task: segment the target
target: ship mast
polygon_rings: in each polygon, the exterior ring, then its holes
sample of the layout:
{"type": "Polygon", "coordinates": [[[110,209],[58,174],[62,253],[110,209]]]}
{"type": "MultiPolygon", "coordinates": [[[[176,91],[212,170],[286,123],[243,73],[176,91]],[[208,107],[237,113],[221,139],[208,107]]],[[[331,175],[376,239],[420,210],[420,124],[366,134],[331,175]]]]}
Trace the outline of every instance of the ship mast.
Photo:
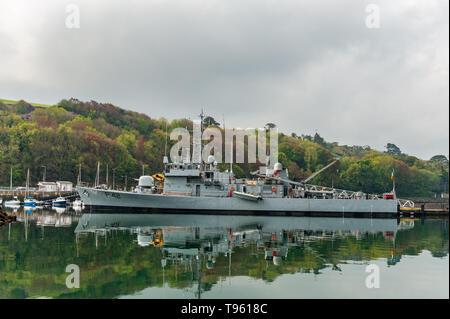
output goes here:
{"type": "Polygon", "coordinates": [[[199,115],[201,122],[200,121],[201,134],[203,134],[203,120],[205,116],[204,114],[203,107],[201,110],[201,114],[199,115]]]}
{"type": "Polygon", "coordinates": [[[230,172],[232,175],[233,171],[233,154],[234,156],[233,151],[233,139],[231,140],[230,151],[231,156],[230,167],[230,172]]]}
{"type": "Polygon", "coordinates": [[[167,151],[167,147],[168,131],[167,120],[165,124],[166,125],[165,130],[166,131],[165,134],[165,149],[164,153],[163,164],[168,164],[167,151]]]}
{"type": "MultiPolygon", "coordinates": [[[[202,141],[203,129],[204,112],[202,107],[201,114],[199,115],[200,119],[200,132],[198,129],[198,121],[193,121],[193,137],[192,142],[193,146],[192,159],[192,163],[195,163],[196,167],[198,165],[199,168],[203,169],[202,150],[203,145],[202,141]]],[[[190,153],[190,144],[189,142],[188,153],[189,155],[190,153]]],[[[182,157],[184,152],[186,154],[186,150],[182,149],[182,157]]]]}

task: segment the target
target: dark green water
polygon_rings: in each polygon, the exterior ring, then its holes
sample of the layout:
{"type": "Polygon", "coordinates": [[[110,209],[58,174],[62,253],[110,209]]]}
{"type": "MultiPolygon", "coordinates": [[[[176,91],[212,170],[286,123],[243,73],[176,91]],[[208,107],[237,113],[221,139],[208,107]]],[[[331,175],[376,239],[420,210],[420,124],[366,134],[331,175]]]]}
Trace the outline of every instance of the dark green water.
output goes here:
{"type": "Polygon", "coordinates": [[[20,210],[15,213],[20,221],[0,229],[0,298],[409,298],[449,298],[449,219],[437,220],[356,219],[352,218],[167,215],[98,214],[34,210],[29,213],[20,210]],[[66,288],[66,266],[70,264],[78,265],[80,270],[80,288],[66,288]],[[377,265],[379,270],[379,288],[367,288],[365,279],[371,274],[365,270],[368,265],[377,265]]]}

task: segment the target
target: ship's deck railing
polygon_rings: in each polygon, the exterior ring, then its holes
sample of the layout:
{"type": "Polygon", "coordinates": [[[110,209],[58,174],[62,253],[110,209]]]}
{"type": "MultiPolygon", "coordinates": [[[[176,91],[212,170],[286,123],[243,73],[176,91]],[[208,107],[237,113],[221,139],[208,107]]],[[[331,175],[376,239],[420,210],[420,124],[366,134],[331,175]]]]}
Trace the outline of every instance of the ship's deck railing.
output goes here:
{"type": "Polygon", "coordinates": [[[412,208],[416,207],[413,205],[415,205],[413,201],[404,199],[398,199],[398,202],[401,208],[412,208]]]}
{"type": "Polygon", "coordinates": [[[327,193],[331,192],[334,193],[334,198],[339,199],[368,199],[375,200],[382,199],[382,197],[376,194],[367,194],[360,191],[352,191],[322,186],[309,184],[305,184],[305,191],[310,192],[327,193]]]}
{"type": "MultiPolygon", "coordinates": [[[[305,191],[310,192],[316,192],[325,194],[330,192],[334,192],[333,198],[342,199],[359,199],[364,198],[362,199],[379,200],[383,200],[382,196],[375,194],[367,194],[362,192],[345,190],[328,187],[320,186],[316,185],[306,184],[305,187],[305,191]]],[[[402,199],[397,199],[398,203],[401,208],[413,208],[416,206],[412,200],[402,199]]]]}

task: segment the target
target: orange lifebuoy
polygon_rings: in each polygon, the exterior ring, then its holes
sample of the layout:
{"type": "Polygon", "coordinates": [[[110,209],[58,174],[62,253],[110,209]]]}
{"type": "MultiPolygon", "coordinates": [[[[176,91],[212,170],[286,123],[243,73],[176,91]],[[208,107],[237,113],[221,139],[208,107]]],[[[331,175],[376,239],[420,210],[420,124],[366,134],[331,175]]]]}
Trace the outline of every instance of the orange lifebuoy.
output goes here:
{"type": "Polygon", "coordinates": [[[278,191],[277,190],[277,189],[274,185],[272,188],[273,193],[274,192],[278,191]]]}
{"type": "Polygon", "coordinates": [[[233,186],[231,186],[230,191],[234,191],[235,189],[235,187],[233,186]]]}

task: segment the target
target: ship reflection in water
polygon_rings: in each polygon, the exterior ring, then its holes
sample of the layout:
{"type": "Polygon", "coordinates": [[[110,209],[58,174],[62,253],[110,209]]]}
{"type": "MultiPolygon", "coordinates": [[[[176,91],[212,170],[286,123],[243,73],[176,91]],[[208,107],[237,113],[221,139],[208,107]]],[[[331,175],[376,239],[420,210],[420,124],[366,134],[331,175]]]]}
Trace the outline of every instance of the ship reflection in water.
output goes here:
{"type": "Polygon", "coordinates": [[[161,214],[143,215],[119,214],[85,214],[80,220],[75,230],[76,235],[90,233],[107,236],[108,231],[119,230],[127,230],[136,234],[136,243],[143,247],[150,246],[162,248],[162,265],[167,265],[167,261],[191,267],[193,260],[204,260],[207,269],[212,269],[219,254],[230,257],[235,247],[246,247],[252,244],[255,246],[254,256],[264,256],[265,260],[272,261],[274,265],[279,265],[287,258],[290,247],[300,246],[305,247],[308,242],[320,240],[331,240],[348,236],[359,238],[381,233],[385,239],[393,243],[397,227],[397,219],[377,219],[369,220],[358,218],[283,217],[239,216],[189,215],[165,215],[161,214]]]}
{"type": "MultiPolygon", "coordinates": [[[[0,230],[0,250],[13,249],[8,253],[19,254],[26,262],[16,266],[19,272],[32,271],[35,282],[28,287],[20,287],[28,297],[47,296],[62,298],[115,298],[119,297],[146,298],[359,298],[448,297],[448,220],[377,219],[355,218],[248,216],[164,214],[104,214],[46,211],[34,211],[30,212],[17,212],[18,219],[25,227],[19,224],[0,230]],[[80,290],[69,289],[61,285],[66,275],[64,271],[67,264],[79,264],[82,276],[80,290]],[[381,289],[365,288],[366,266],[373,263],[380,267],[381,289]],[[58,274],[52,283],[47,282],[44,289],[35,289],[50,272],[58,274]],[[32,244],[39,240],[32,253],[26,243],[32,244]],[[10,242],[16,240],[21,244],[5,246],[6,241],[10,242]],[[25,235],[18,234],[25,228],[25,235]],[[432,290],[426,290],[431,284],[432,290]]],[[[0,297],[11,297],[11,282],[6,289],[0,281],[0,297]]],[[[0,263],[0,275],[4,271],[0,263]]]]}

